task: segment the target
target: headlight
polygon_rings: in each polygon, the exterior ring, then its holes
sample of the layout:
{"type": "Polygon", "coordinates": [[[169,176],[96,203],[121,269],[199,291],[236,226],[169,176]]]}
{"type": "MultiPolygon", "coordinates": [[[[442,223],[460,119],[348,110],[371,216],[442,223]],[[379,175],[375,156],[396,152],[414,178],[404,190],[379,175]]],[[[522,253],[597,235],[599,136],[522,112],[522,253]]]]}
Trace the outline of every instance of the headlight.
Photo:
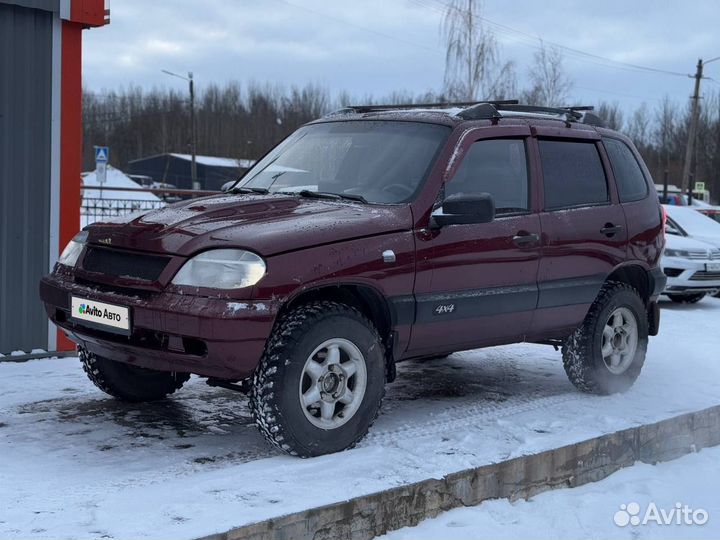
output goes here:
{"type": "Polygon", "coordinates": [[[687,251],[671,249],[666,248],[664,252],[664,255],[669,257],[673,257],[688,258],[689,255],[687,251]]]}
{"type": "Polygon", "coordinates": [[[217,249],[204,252],[192,258],[186,262],[172,280],[172,284],[223,289],[233,289],[247,287],[254,285],[264,276],[266,269],[265,263],[261,257],[249,251],[234,249],[217,249]]]}
{"type": "Polygon", "coordinates": [[[58,263],[70,267],[74,267],[78,259],[87,240],[88,235],[87,231],[81,231],[70,241],[64,249],[58,260],[58,263]]]}

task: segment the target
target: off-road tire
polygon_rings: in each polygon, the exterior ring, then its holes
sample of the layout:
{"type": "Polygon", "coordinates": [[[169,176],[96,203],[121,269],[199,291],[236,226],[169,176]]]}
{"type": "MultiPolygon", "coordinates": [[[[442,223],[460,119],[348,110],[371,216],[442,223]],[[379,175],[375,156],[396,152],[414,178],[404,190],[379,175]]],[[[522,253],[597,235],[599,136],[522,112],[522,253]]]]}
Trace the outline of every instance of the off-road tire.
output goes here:
{"type": "Polygon", "coordinates": [[[567,339],[562,347],[563,365],[569,379],[578,389],[584,392],[606,395],[624,391],[631,387],[639,375],[644,364],[648,341],[648,321],[645,306],[638,292],[630,285],[620,282],[609,281],[604,284],[581,325],[567,339]],[[601,351],[603,330],[611,314],[619,307],[626,307],[632,312],[636,319],[638,335],[637,348],[632,362],[622,374],[615,374],[610,371],[604,361],[601,351]]]}
{"type": "Polygon", "coordinates": [[[672,301],[676,303],[686,303],[693,304],[698,302],[703,299],[706,295],[706,293],[696,293],[694,294],[681,295],[675,294],[668,294],[668,298],[672,301]]]}
{"type": "Polygon", "coordinates": [[[160,400],[180,389],[189,378],[191,374],[159,371],[133,366],[101,357],[88,352],[83,349],[79,349],[78,353],[85,372],[94,385],[107,394],[123,401],[132,402],[146,402],[160,400]]]}
{"type": "Polygon", "coordinates": [[[280,318],[276,324],[267,344],[261,361],[253,376],[250,402],[256,425],[268,441],[286,453],[301,457],[311,457],[336,452],[353,447],[366,433],[378,415],[385,390],[386,375],[385,352],[380,336],[371,321],[353,307],[332,301],[315,301],[297,307],[280,318]],[[314,425],[307,419],[300,401],[299,387],[305,363],[315,348],[325,341],[334,337],[348,340],[357,346],[364,356],[367,373],[367,386],[359,408],[346,423],[336,428],[325,430],[314,425]]]}

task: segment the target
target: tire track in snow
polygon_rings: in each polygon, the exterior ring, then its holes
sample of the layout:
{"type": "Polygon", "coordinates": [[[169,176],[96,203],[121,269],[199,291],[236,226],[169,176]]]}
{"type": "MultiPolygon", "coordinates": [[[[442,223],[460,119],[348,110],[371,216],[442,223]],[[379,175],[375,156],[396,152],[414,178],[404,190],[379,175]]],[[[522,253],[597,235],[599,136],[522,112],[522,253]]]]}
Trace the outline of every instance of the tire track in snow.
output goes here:
{"type": "Polygon", "coordinates": [[[452,412],[454,418],[439,418],[407,424],[394,428],[378,430],[373,430],[359,443],[357,447],[369,447],[377,444],[392,443],[400,437],[404,439],[437,435],[460,428],[467,428],[468,424],[486,423],[518,414],[534,411],[547,409],[572,402],[581,402],[585,400],[585,396],[573,392],[537,398],[528,397],[517,400],[510,404],[491,404],[487,403],[472,405],[457,405],[442,408],[436,416],[444,416],[452,412]]]}

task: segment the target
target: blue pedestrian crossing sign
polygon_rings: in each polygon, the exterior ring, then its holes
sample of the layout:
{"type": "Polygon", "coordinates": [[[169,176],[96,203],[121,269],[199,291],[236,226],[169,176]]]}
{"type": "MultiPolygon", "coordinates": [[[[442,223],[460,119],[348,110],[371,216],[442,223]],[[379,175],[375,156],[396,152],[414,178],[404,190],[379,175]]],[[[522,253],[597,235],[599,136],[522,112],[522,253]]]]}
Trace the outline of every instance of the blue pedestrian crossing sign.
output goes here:
{"type": "Polygon", "coordinates": [[[94,146],[95,154],[95,162],[98,163],[102,162],[107,163],[109,156],[109,148],[106,146],[94,146]]]}

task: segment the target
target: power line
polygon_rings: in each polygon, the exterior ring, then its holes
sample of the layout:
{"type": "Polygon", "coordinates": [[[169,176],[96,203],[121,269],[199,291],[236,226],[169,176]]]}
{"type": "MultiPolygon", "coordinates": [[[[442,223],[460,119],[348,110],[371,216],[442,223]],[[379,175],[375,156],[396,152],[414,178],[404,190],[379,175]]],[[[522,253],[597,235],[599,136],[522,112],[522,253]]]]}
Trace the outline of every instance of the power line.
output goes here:
{"type": "Polygon", "coordinates": [[[438,48],[434,48],[407,40],[369,28],[361,26],[346,20],[332,16],[322,12],[303,6],[295,4],[286,0],[276,0],[292,7],[306,11],[333,21],[338,22],[357,29],[375,34],[379,36],[412,46],[417,47],[436,53],[440,52],[438,48]]]}
{"type": "Polygon", "coordinates": [[[641,96],[630,94],[607,90],[589,87],[578,85],[573,84],[573,88],[590,92],[612,95],[627,98],[640,100],[647,101],[661,101],[661,98],[656,98],[645,96],[641,96]]]}
{"type": "MultiPolygon", "coordinates": [[[[494,21],[483,16],[476,17],[486,23],[499,33],[521,43],[538,49],[542,49],[542,42],[561,50],[574,59],[587,61],[596,65],[629,71],[635,71],[677,76],[687,78],[689,74],[615,60],[564,45],[556,42],[545,40],[539,36],[528,33],[494,21]]],[[[449,9],[457,9],[461,11],[467,11],[455,7],[440,0],[410,0],[415,4],[444,14],[449,9]]]]}

